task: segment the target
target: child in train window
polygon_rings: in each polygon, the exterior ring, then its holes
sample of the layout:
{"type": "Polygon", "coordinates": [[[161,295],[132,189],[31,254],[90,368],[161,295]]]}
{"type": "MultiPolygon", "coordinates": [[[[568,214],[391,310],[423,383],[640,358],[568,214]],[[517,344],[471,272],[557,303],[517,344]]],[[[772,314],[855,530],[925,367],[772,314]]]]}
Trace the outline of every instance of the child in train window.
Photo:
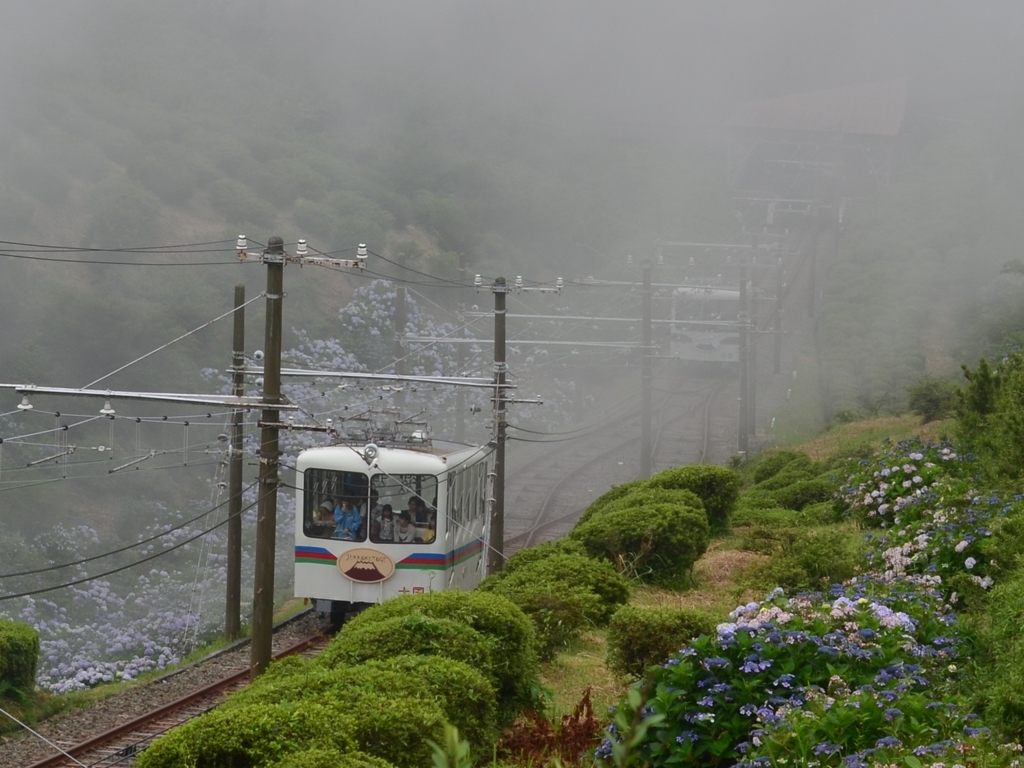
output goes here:
{"type": "Polygon", "coordinates": [[[381,517],[379,525],[379,532],[378,539],[382,542],[394,542],[395,524],[392,505],[386,503],[381,510],[381,517]]]}
{"type": "Polygon", "coordinates": [[[427,517],[426,526],[421,535],[421,541],[426,544],[433,543],[436,537],[436,513],[429,511],[427,517]]]}
{"type": "Polygon", "coordinates": [[[408,511],[401,511],[398,518],[394,533],[394,541],[401,543],[413,543],[416,535],[416,530],[408,511]]]}

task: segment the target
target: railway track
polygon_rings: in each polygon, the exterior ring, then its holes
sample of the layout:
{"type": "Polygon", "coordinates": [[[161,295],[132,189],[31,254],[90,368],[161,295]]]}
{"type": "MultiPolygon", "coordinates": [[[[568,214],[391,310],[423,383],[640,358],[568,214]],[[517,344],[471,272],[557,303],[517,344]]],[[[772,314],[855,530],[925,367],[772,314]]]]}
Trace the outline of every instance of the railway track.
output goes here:
{"type": "MultiPolygon", "coordinates": [[[[137,756],[153,741],[171,729],[218,706],[232,693],[244,687],[249,681],[248,656],[242,644],[208,658],[201,663],[185,669],[193,671],[227,653],[238,656],[225,665],[213,665],[217,670],[205,684],[192,682],[180,687],[184,692],[138,716],[117,718],[116,724],[101,733],[71,744],[64,738],[47,739],[63,752],[54,753],[54,747],[46,747],[47,756],[34,762],[25,761],[5,764],[43,768],[59,768],[74,766],[107,767],[133,765],[137,756]]],[[[307,632],[296,642],[293,638],[274,652],[274,659],[296,654],[315,655],[326,646],[330,638],[318,631],[307,632]]],[[[182,673],[176,672],[142,688],[162,683],[182,673]]],[[[131,712],[152,705],[145,696],[144,702],[131,712]]],[[[301,620],[312,615],[308,610],[291,621],[301,620]]],[[[285,621],[277,629],[290,623],[285,621]]],[[[0,752],[7,750],[7,744],[0,752]]]]}
{"type": "MultiPolygon", "coordinates": [[[[515,490],[515,497],[506,504],[506,553],[565,535],[591,501],[610,487],[635,479],[639,471],[635,448],[640,439],[638,422],[639,408],[622,409],[596,431],[606,438],[618,429],[629,430],[630,436],[616,439],[611,447],[603,440],[569,441],[532,459],[513,473],[505,487],[515,490]]],[[[715,428],[714,408],[716,397],[723,389],[723,383],[716,381],[696,388],[663,390],[655,411],[659,417],[652,448],[655,470],[687,463],[702,463],[707,460],[716,438],[722,437],[715,428]]],[[[634,398],[623,402],[636,403],[634,398]]]]}

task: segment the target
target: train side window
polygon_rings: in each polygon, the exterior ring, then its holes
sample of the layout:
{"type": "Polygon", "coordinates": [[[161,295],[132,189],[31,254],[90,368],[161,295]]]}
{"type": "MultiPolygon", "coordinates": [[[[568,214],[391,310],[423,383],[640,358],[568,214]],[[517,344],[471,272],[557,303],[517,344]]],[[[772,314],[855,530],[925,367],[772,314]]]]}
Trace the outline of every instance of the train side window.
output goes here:
{"type": "MultiPolygon", "coordinates": [[[[375,491],[380,504],[390,504],[393,508],[393,519],[394,523],[393,540],[386,543],[404,544],[422,544],[433,535],[436,536],[436,505],[438,498],[438,478],[432,475],[394,475],[383,473],[372,476],[370,482],[371,492],[375,491]],[[432,519],[434,528],[430,528],[432,519]]],[[[381,540],[376,543],[385,543],[381,540]]]]}
{"type": "Polygon", "coordinates": [[[304,472],[302,513],[303,533],[307,536],[315,538],[343,538],[353,541],[365,541],[368,529],[368,500],[369,478],[364,473],[348,472],[317,468],[309,468],[304,472]]]}

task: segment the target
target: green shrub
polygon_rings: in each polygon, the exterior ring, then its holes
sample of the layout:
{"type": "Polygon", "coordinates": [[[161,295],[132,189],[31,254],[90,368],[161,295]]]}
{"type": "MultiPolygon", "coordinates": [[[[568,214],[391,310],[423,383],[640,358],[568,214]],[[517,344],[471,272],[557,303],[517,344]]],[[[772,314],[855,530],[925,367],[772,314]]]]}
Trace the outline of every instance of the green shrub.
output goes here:
{"type": "Polygon", "coordinates": [[[780,508],[771,492],[758,489],[752,489],[742,494],[737,501],[736,510],[759,509],[771,509],[780,508]]]}
{"type": "Polygon", "coordinates": [[[799,511],[812,504],[829,501],[835,493],[836,487],[834,483],[823,479],[813,479],[811,480],[800,480],[785,487],[771,492],[772,496],[779,506],[799,511]]]}
{"type": "Polygon", "coordinates": [[[647,487],[647,480],[634,480],[614,487],[600,496],[592,502],[584,513],[578,520],[576,524],[578,526],[583,524],[590,520],[593,516],[600,513],[605,507],[613,502],[618,500],[637,489],[647,487]]]}
{"type": "Polygon", "coordinates": [[[585,555],[587,551],[577,542],[568,538],[563,538],[555,541],[546,542],[527,548],[519,550],[507,559],[502,570],[488,577],[490,579],[497,577],[505,577],[530,564],[558,554],[578,554],[585,555]]]}
{"type": "Polygon", "coordinates": [[[757,528],[745,539],[743,544],[747,549],[770,555],[771,559],[753,570],[752,581],[761,588],[781,587],[788,592],[820,589],[828,584],[842,582],[857,574],[863,559],[863,541],[837,529],[775,529],[757,528]]]}
{"type": "Polygon", "coordinates": [[[959,388],[955,382],[947,379],[939,379],[926,377],[908,388],[908,404],[911,411],[922,417],[922,422],[926,423],[951,416],[955,412],[958,402],[959,388]]]}
{"type": "Polygon", "coordinates": [[[344,753],[353,751],[357,745],[354,736],[359,721],[366,713],[351,714],[328,704],[309,702],[300,707],[274,704],[261,704],[232,708],[218,708],[175,729],[152,744],[138,757],[137,768],[196,768],[200,766],[274,766],[284,755],[320,747],[344,753]]]}
{"type": "Polygon", "coordinates": [[[501,577],[497,575],[485,579],[478,588],[503,595],[520,607],[533,623],[537,636],[537,647],[540,658],[547,661],[579,635],[580,630],[589,624],[605,624],[617,607],[629,599],[629,585],[609,562],[589,557],[579,542],[571,541],[558,549],[548,548],[549,556],[518,563],[501,577]]]}
{"type": "Polygon", "coordinates": [[[579,541],[592,556],[609,559],[622,573],[656,583],[670,583],[688,575],[693,565],[706,550],[709,540],[709,528],[706,516],[699,511],[661,503],[638,507],[632,507],[596,516],[570,533],[571,538],[579,541]]]}
{"type": "Polygon", "coordinates": [[[1016,570],[1004,581],[990,590],[986,614],[976,620],[971,657],[975,667],[975,676],[969,689],[976,703],[976,709],[982,713],[986,723],[1007,737],[1020,738],[1024,735],[1024,668],[1019,661],[1024,655],[1024,637],[1019,630],[1024,623],[1024,571],[1016,570]]]}
{"type": "Polygon", "coordinates": [[[1024,565],[1024,506],[1018,501],[1005,517],[995,519],[992,523],[992,536],[983,545],[983,552],[993,567],[993,574],[1008,574],[1024,565]]]}
{"type": "Polygon", "coordinates": [[[761,509],[757,508],[739,508],[732,514],[732,525],[739,527],[757,526],[762,527],[793,527],[797,525],[801,513],[794,510],[782,508],[761,509]]]}
{"type": "Polygon", "coordinates": [[[33,627],[24,624],[0,618],[0,693],[5,694],[10,691],[22,694],[31,692],[34,688],[40,648],[39,634],[33,627]]]}
{"type": "MultiPolygon", "coordinates": [[[[585,554],[567,553],[552,555],[542,560],[538,560],[513,570],[494,591],[504,594],[519,604],[510,594],[532,585],[562,584],[570,588],[578,588],[596,598],[587,614],[587,619],[598,624],[604,624],[620,605],[628,601],[630,593],[629,583],[606,560],[598,560],[585,554]]],[[[580,543],[573,541],[574,546],[584,549],[580,543]]]]}
{"type": "Polygon", "coordinates": [[[690,465],[666,470],[654,475],[648,482],[653,487],[688,490],[700,497],[703,502],[709,524],[712,532],[721,532],[728,529],[730,514],[738,499],[741,479],[736,471],[725,467],[697,465],[690,465]]]}
{"type": "Polygon", "coordinates": [[[394,764],[383,759],[361,752],[352,752],[344,755],[336,750],[317,748],[286,756],[275,768],[395,768],[394,764]]]}
{"type": "Polygon", "coordinates": [[[641,487],[604,507],[598,514],[604,514],[626,508],[648,505],[654,503],[663,503],[704,511],[705,507],[701,498],[691,491],[684,489],[672,489],[656,487],[641,487]]]}
{"type": "Polygon", "coordinates": [[[793,469],[797,468],[811,470],[813,463],[807,454],[797,451],[790,451],[785,450],[759,456],[753,471],[753,480],[755,484],[762,483],[777,474],[784,469],[793,469]]]}
{"type": "Polygon", "coordinates": [[[797,482],[813,479],[814,475],[810,469],[797,467],[786,467],[786,468],[760,483],[755,486],[758,490],[776,491],[787,487],[797,482]]]}
{"type": "Polygon", "coordinates": [[[834,501],[823,501],[816,503],[806,505],[798,514],[799,524],[805,526],[818,526],[836,524],[843,521],[843,515],[837,512],[834,501]]]}
{"type": "Polygon", "coordinates": [[[494,682],[498,700],[497,712],[499,725],[509,722],[523,709],[536,704],[534,695],[539,675],[532,623],[514,603],[499,595],[478,591],[468,592],[450,591],[402,596],[388,600],[363,612],[349,622],[338,636],[393,618],[417,615],[460,622],[488,638],[492,664],[487,676],[494,682]]]}
{"type": "Polygon", "coordinates": [[[437,656],[422,656],[407,654],[355,665],[331,667],[317,661],[303,665],[275,665],[247,688],[234,695],[225,707],[237,707],[263,703],[294,703],[308,701],[330,701],[352,712],[357,699],[368,694],[395,697],[427,698],[436,703],[447,721],[455,725],[475,749],[490,749],[497,737],[495,710],[496,699],[493,686],[481,672],[462,662],[437,656]]]}
{"type": "Polygon", "coordinates": [[[704,634],[714,634],[717,623],[715,617],[703,611],[668,607],[649,608],[627,605],[619,609],[612,618],[609,626],[607,664],[613,671],[639,678],[650,666],[662,663],[694,638],[704,634]]]}
{"type": "Polygon", "coordinates": [[[531,621],[535,631],[537,656],[543,661],[550,661],[558,651],[563,649],[579,636],[580,630],[593,622],[588,617],[600,612],[601,608],[598,597],[585,589],[560,582],[542,582],[512,578],[481,583],[480,588],[493,591],[506,597],[518,606],[531,621]]]}
{"type": "Polygon", "coordinates": [[[493,678],[496,674],[494,668],[497,663],[494,640],[478,632],[466,624],[456,620],[413,613],[357,624],[353,621],[348,622],[318,658],[317,663],[330,668],[353,666],[371,660],[381,660],[404,654],[435,655],[464,662],[493,678]]]}

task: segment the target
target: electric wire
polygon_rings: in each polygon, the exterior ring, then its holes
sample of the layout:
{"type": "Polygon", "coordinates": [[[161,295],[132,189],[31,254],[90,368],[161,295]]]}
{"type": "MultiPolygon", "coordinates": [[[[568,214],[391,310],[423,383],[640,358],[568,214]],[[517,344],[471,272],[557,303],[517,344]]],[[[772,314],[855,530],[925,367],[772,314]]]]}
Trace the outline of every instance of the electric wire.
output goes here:
{"type": "Polygon", "coordinates": [[[225,249],[197,251],[192,249],[207,246],[231,244],[231,240],[208,241],[204,242],[128,248],[108,248],[64,246],[0,240],[0,245],[10,245],[19,246],[27,250],[46,252],[88,252],[111,253],[162,253],[221,252],[225,249]]]}
{"type": "MultiPolygon", "coordinates": [[[[129,569],[163,556],[186,545],[226,524],[230,517],[186,539],[159,552],[128,564],[102,573],[42,588],[14,594],[0,595],[0,602],[47,593],[58,590],[97,580],[129,569]]],[[[258,499],[242,509],[240,514],[245,512],[257,506],[260,500],[258,499]]],[[[270,492],[276,494],[276,490],[270,492]]]]}
{"type": "Polygon", "coordinates": [[[86,389],[116,374],[162,350],[208,327],[214,323],[232,315],[236,312],[266,296],[264,292],[238,306],[234,307],[230,310],[196,328],[191,330],[180,336],[172,340],[99,378],[85,385],[82,389],[86,389]]]}
{"type": "MultiPolygon", "coordinates": [[[[230,501],[229,499],[210,509],[205,511],[194,517],[178,524],[162,532],[128,545],[96,555],[73,561],[31,570],[8,573],[0,573],[0,578],[12,578],[38,574],[83,564],[115,555],[154,541],[195,522],[218,510],[230,501]]],[[[242,489],[243,494],[257,485],[258,480],[242,489]]]]}

